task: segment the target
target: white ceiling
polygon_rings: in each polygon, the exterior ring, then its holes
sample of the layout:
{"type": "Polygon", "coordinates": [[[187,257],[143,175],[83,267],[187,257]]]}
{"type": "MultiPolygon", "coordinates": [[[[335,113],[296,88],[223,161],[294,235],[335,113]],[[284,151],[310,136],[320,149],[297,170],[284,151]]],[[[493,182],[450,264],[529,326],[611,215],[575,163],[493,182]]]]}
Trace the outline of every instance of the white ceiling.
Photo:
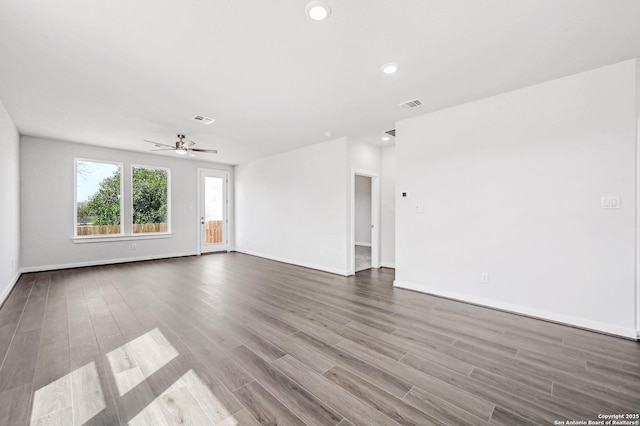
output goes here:
{"type": "Polygon", "coordinates": [[[146,138],[172,144],[178,131],[198,142],[197,148],[219,149],[219,155],[198,154],[198,159],[234,164],[326,140],[325,131],[378,144],[383,131],[394,128],[394,121],[635,57],[640,57],[640,0],[327,0],[332,8],[331,18],[323,22],[309,21],[304,12],[306,0],[135,0],[0,0],[0,98],[22,134],[142,151],[154,148],[141,140],[146,138]],[[397,104],[417,98],[425,105],[411,112],[400,109],[397,104]],[[399,62],[400,70],[394,75],[384,75],[379,68],[386,62],[399,62]],[[191,119],[198,114],[217,119],[207,127],[191,119]]]}

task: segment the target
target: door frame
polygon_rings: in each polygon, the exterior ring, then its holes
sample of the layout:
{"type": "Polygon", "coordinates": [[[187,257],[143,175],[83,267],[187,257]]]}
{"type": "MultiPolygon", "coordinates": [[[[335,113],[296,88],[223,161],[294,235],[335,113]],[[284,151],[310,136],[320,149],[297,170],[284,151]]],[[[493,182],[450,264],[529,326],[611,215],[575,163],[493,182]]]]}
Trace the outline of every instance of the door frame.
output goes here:
{"type": "Polygon", "coordinates": [[[371,236],[371,268],[380,268],[380,216],[379,212],[380,208],[380,177],[378,172],[355,168],[351,170],[350,182],[350,227],[348,252],[348,275],[355,275],[355,182],[356,176],[362,176],[371,178],[371,221],[372,225],[371,236]]]}
{"type": "Polygon", "coordinates": [[[197,168],[197,203],[195,211],[196,215],[197,243],[197,254],[202,256],[202,230],[201,225],[202,194],[202,179],[204,174],[216,174],[225,179],[225,203],[224,207],[225,221],[224,225],[225,247],[217,252],[230,252],[230,241],[231,241],[230,226],[230,172],[226,170],[202,168],[197,168]]]}
{"type": "MultiPolygon", "coordinates": [[[[640,167],[636,167],[636,234],[635,273],[635,313],[636,339],[640,340],[640,167]]],[[[638,120],[636,124],[636,164],[640,164],[640,120],[638,120]]]]}

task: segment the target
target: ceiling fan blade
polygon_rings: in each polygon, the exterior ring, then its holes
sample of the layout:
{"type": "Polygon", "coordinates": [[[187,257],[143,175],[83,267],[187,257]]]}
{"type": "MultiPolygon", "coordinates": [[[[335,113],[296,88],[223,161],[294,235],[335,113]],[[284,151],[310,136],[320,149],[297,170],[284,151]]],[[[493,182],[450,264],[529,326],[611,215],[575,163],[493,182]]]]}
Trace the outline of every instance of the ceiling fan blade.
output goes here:
{"type": "Polygon", "coordinates": [[[151,143],[157,146],[162,146],[175,149],[175,146],[164,144],[148,140],[144,140],[144,142],[151,143]]]}
{"type": "Polygon", "coordinates": [[[209,153],[213,153],[215,154],[219,152],[217,150],[203,149],[191,148],[190,151],[200,152],[209,153]]]}
{"type": "Polygon", "coordinates": [[[156,151],[175,151],[175,148],[165,148],[163,149],[154,149],[150,150],[151,152],[156,151]]]}
{"type": "Polygon", "coordinates": [[[189,146],[192,146],[196,144],[197,143],[188,139],[184,139],[189,143],[189,146]]]}

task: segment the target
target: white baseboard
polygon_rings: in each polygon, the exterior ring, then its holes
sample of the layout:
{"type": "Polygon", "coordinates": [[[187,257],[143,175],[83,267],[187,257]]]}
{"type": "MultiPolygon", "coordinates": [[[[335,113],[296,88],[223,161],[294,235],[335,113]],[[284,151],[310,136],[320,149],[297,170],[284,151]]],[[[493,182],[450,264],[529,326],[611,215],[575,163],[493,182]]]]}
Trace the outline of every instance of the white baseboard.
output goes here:
{"type": "Polygon", "coordinates": [[[292,259],[275,256],[270,255],[246,250],[235,250],[239,253],[242,253],[254,256],[276,261],[290,264],[331,273],[344,276],[348,276],[348,274],[345,270],[341,270],[336,268],[328,267],[324,265],[313,264],[292,259]]]}
{"type": "Polygon", "coordinates": [[[194,250],[193,252],[175,253],[166,254],[134,257],[126,258],[102,260],[79,262],[63,264],[24,267],[21,271],[24,273],[31,272],[38,272],[83,267],[92,266],[96,266],[114,264],[131,262],[179,257],[192,256],[199,255],[194,250]]]}
{"type": "Polygon", "coordinates": [[[6,289],[0,295],[0,307],[2,306],[16,284],[19,279],[21,275],[21,271],[19,270],[14,277],[10,282],[6,289]]]}
{"type": "Polygon", "coordinates": [[[423,285],[395,280],[394,287],[402,288],[451,299],[492,308],[536,318],[589,330],[596,331],[632,339],[638,339],[636,329],[621,327],[616,325],[608,324],[546,311],[478,297],[469,295],[445,291],[440,289],[428,288],[423,285]]]}
{"type": "Polygon", "coordinates": [[[372,245],[371,243],[357,242],[355,242],[355,245],[369,247],[373,246],[372,245]]]}
{"type": "Polygon", "coordinates": [[[381,262],[381,267],[388,268],[396,269],[395,268],[395,263],[393,262],[381,262]]]}

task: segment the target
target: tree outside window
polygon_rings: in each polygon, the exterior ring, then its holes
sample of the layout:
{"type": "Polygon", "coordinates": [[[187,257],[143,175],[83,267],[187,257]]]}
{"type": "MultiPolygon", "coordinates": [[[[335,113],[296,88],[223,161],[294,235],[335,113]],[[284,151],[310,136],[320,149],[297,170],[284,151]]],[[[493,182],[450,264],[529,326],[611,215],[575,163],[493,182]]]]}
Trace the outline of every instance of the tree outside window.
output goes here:
{"type": "MultiPolygon", "coordinates": [[[[122,166],[118,164],[84,160],[76,160],[76,179],[77,183],[76,192],[76,236],[83,236],[117,234],[122,234],[122,172],[122,166]]],[[[140,166],[133,166],[131,175],[132,201],[132,234],[149,233],[162,233],[169,232],[169,205],[170,201],[169,188],[170,177],[169,169],[140,166]]]]}
{"type": "Polygon", "coordinates": [[[122,167],[120,164],[85,160],[76,160],[76,236],[115,234],[121,234],[121,202],[122,194],[121,171],[122,167]]]}
{"type": "Polygon", "coordinates": [[[153,168],[141,166],[134,166],[132,169],[132,201],[133,223],[133,233],[143,233],[168,232],[168,189],[169,173],[168,169],[153,168]]]}

